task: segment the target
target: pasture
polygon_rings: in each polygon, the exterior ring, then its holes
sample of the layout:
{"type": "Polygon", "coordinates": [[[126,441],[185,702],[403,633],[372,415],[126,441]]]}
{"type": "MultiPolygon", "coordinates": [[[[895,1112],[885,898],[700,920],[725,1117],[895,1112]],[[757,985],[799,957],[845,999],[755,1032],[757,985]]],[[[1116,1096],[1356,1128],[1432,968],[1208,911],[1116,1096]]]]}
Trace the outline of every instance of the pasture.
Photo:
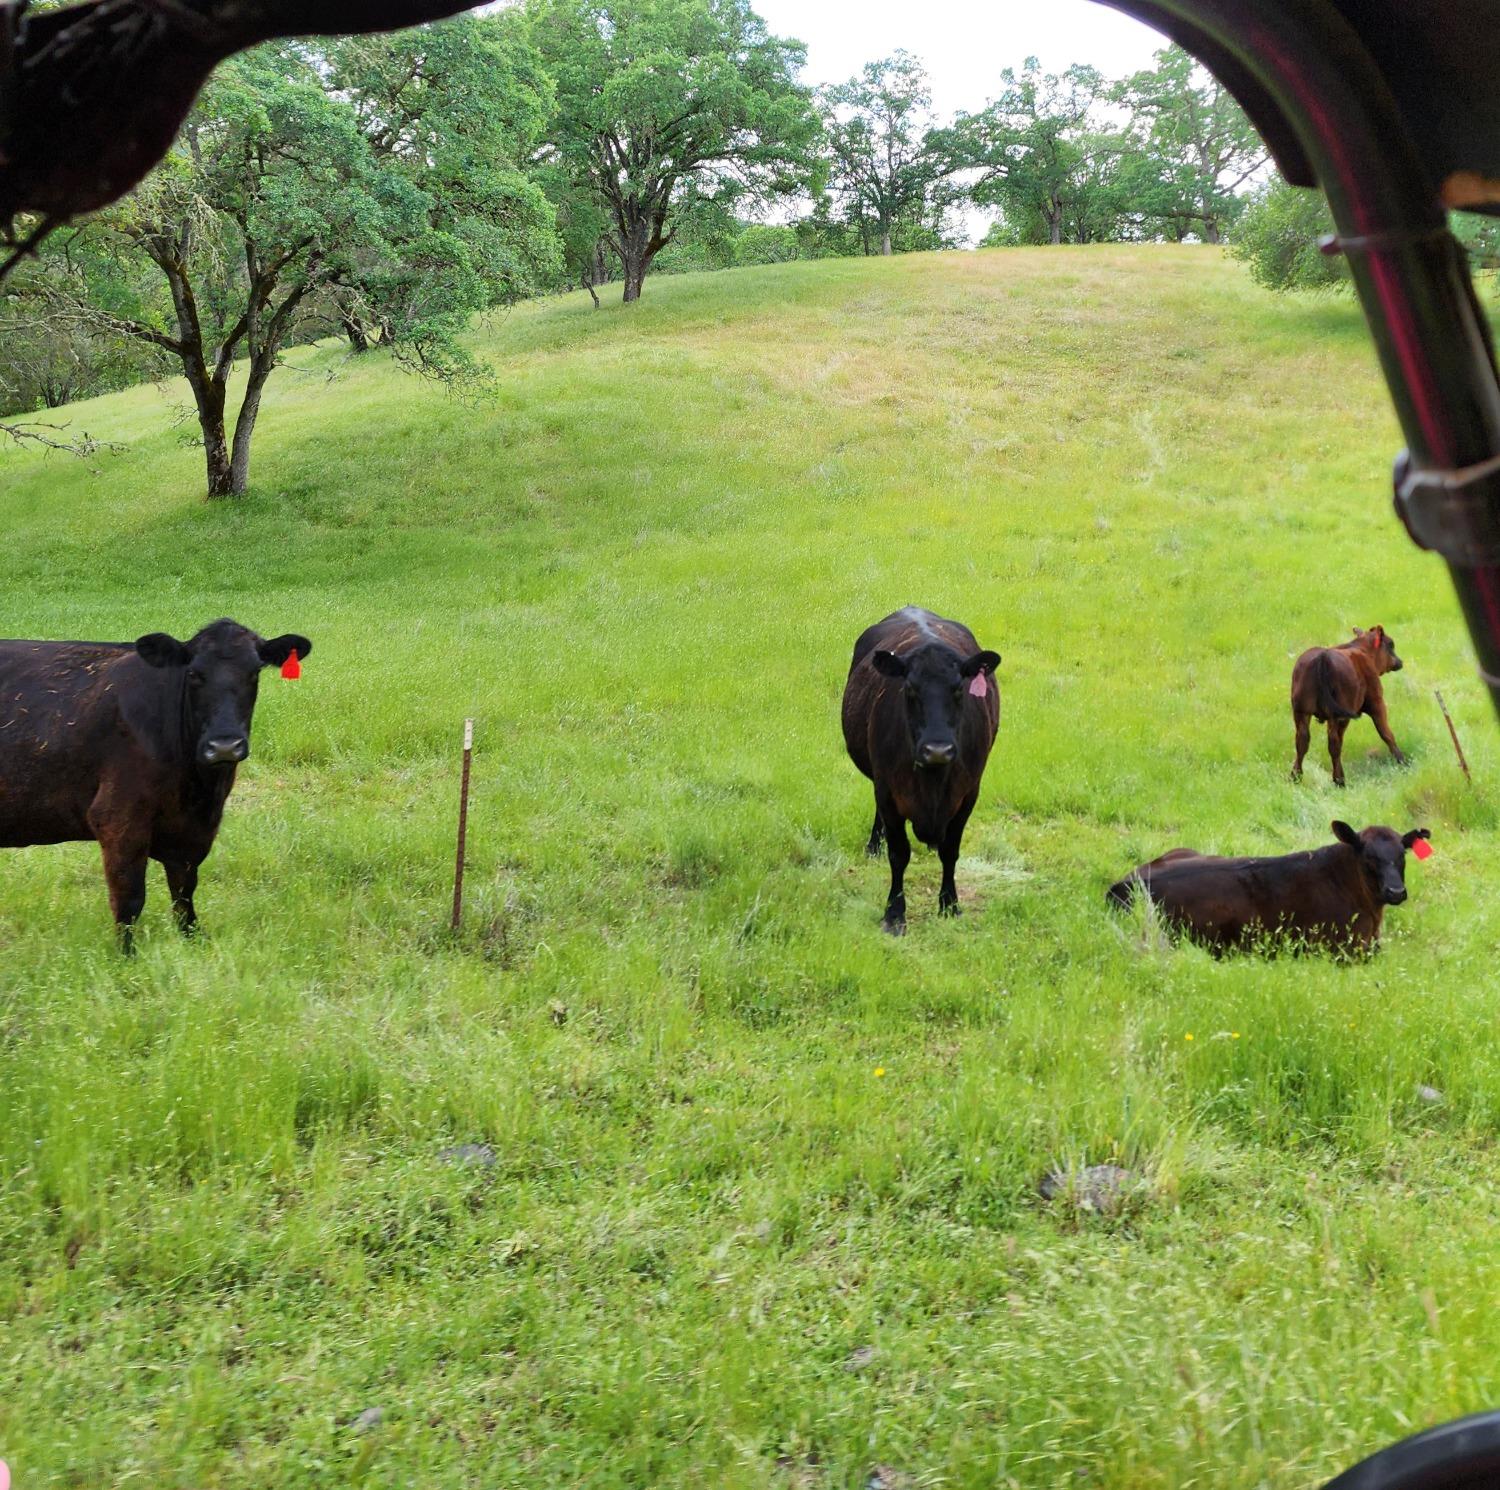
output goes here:
{"type": "Polygon", "coordinates": [[[1398,435],[1354,306],[1268,297],[1214,250],[1107,247],[837,261],[656,281],[640,304],[534,303],[475,334],[499,369],[499,396],[478,409],[330,345],[295,351],[267,393],[250,498],[210,506],[170,388],[142,388],[67,411],[76,428],[130,445],[92,465],[0,449],[5,635],[117,639],[231,615],[269,636],[295,629],[316,642],[300,682],[264,678],[253,744],[197,895],[205,936],[179,942],[156,865],[134,961],[118,957],[92,844],[0,853],[0,1448],[21,1490],[45,1486],[262,1487],[1148,1487],[1301,1490],[1397,1435],[1500,1399],[1500,1052],[1495,1041],[1498,740],[1442,566],[1406,541],[1385,496],[1398,435]],[[886,867],[864,859],[870,788],[843,754],[837,705],[860,628],[909,601],[961,619],[1000,654],[1001,730],[957,869],[964,918],[938,920],[936,856],[913,857],[904,942],[880,935],[886,867]],[[1329,842],[1330,818],[1433,830],[1373,961],[1213,959],[1105,911],[1108,883],[1169,846],[1272,854],[1329,842]],[[1367,719],[1349,728],[1346,792],[1331,786],[1321,727],[1295,787],[1287,690],[1294,655],[1380,621],[1407,663],[1384,690],[1408,769],[1393,767],[1367,719]],[[1146,1177],[1120,1216],[1093,1216],[1036,1194],[1052,1165],[1108,1161],[1146,1177]],[[467,925],[445,932],[463,716],[477,719],[467,925]],[[1431,688],[1453,708],[1478,784],[1463,785],[1431,688]],[[492,1167],[440,1162],[460,1143],[489,1145],[492,1167]]]}

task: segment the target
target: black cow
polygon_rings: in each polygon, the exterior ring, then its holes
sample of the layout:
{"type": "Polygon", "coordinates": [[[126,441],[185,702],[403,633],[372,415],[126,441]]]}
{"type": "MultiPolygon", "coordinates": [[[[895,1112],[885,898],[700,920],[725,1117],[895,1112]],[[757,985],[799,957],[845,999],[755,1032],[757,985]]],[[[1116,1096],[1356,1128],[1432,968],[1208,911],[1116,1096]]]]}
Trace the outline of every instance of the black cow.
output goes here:
{"type": "Polygon", "coordinates": [[[197,922],[193,899],[200,864],[210,852],[239,763],[247,757],[260,669],[309,654],[312,643],[297,634],[266,641],[230,619],[209,624],[186,644],[159,632],[130,643],[0,641],[0,848],[93,839],[100,844],[111,906],[125,951],[132,949],[131,927],[145,905],[147,858],[163,863],[179,927],[187,934],[197,922]]]}
{"type": "Polygon", "coordinates": [[[1389,827],[1373,826],[1359,832],[1337,819],[1330,825],[1337,842],[1323,848],[1274,857],[1214,858],[1181,847],[1159,857],[1110,887],[1107,900],[1116,907],[1127,908],[1137,890],[1144,890],[1168,925],[1217,952],[1245,949],[1278,937],[1348,953],[1367,953],[1377,946],[1385,907],[1405,902],[1404,854],[1416,841],[1431,838],[1428,829],[1415,829],[1401,836],[1389,827]]]}
{"type": "Polygon", "coordinates": [[[882,928],[895,936],[905,932],[904,875],[912,853],[904,825],[909,821],[919,841],[939,851],[942,867],[939,913],[960,915],[954,875],[964,828],[977,800],[982,775],[999,726],[999,693],[993,674],[1001,660],[997,652],[982,650],[968,627],[916,607],[906,607],[867,629],[856,642],[842,705],[843,732],[850,759],[875,785],[875,818],[866,852],[877,855],[883,836],[888,845],[892,881],[882,928]]]}

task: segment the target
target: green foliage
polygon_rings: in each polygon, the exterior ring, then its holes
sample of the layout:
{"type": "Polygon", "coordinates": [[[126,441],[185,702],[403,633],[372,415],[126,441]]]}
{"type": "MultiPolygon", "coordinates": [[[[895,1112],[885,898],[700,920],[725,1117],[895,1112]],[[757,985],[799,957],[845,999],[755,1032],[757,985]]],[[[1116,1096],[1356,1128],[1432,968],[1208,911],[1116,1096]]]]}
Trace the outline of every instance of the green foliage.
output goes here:
{"type": "Polygon", "coordinates": [[[23,271],[9,296],[0,300],[0,416],[51,408],[132,385],[157,374],[163,363],[149,348],[74,322],[59,323],[48,318],[43,307],[20,291],[28,277],[23,271]]]}
{"type": "Polygon", "coordinates": [[[788,225],[750,225],[739,234],[734,243],[734,261],[737,266],[790,262],[801,257],[801,245],[795,228],[788,225]]]}
{"type": "Polygon", "coordinates": [[[794,192],[811,180],[818,120],[796,75],[805,54],[800,44],[772,36],[745,0],[531,0],[531,35],[556,83],[557,107],[549,130],[547,159],[570,193],[589,194],[604,212],[611,248],[622,264],[626,300],[636,299],[653,260],[673,239],[677,213],[687,200],[714,203],[727,214],[743,203],[794,192]]]}
{"type": "Polygon", "coordinates": [[[940,132],[933,144],[953,166],[977,173],[971,196],[978,205],[999,207],[1015,241],[1026,243],[1087,243],[1118,237],[1128,207],[1119,182],[1120,161],[1129,148],[1124,136],[1103,126],[1099,111],[1110,89],[1098,69],[1078,64],[1057,75],[1043,73],[1036,58],[1028,58],[1022,70],[1004,69],[1001,95],[980,113],[960,116],[950,130],[940,132]]]}
{"type": "MultiPolygon", "coordinates": [[[[1252,197],[1231,239],[1231,253],[1246,263],[1255,282],[1273,290],[1341,291],[1352,286],[1345,258],[1339,254],[1324,254],[1319,247],[1321,240],[1336,233],[1332,215],[1321,192],[1290,186],[1278,177],[1252,197]]],[[[1492,218],[1456,212],[1450,216],[1450,227],[1468,257],[1470,269],[1480,289],[1492,288],[1500,261],[1500,227],[1492,218]]]]}
{"type": "Polygon", "coordinates": [[[825,145],[830,157],[829,185],[864,243],[873,242],[881,253],[891,254],[904,228],[907,248],[936,246],[926,239],[934,232],[942,239],[941,217],[953,194],[946,189],[952,161],[940,145],[944,137],[935,132],[929,81],[920,60],[901,50],[891,57],[867,64],[859,75],[844,84],[823,91],[825,145]]]}
{"type": "Polygon", "coordinates": [[[327,83],[353,106],[374,160],[390,175],[385,191],[408,194],[419,208],[408,231],[344,253],[330,268],[330,294],[359,344],[372,335],[425,371],[450,378],[478,371],[461,352],[458,337],[473,313],[526,298],[555,283],[563,267],[554,211],[541,185],[529,177],[527,163],[539,145],[554,103],[553,89],[515,13],[482,19],[467,17],[387,35],[343,39],[326,45],[327,83]]]}
{"type": "Polygon", "coordinates": [[[1124,80],[1111,90],[1111,100],[1130,111],[1132,148],[1123,189],[1131,210],[1150,231],[1180,239],[1190,232],[1209,242],[1217,242],[1243,209],[1242,187],[1268,160],[1266,148],[1231,93],[1178,46],[1168,46],[1155,54],[1155,67],[1124,80]]]}
{"type": "Polygon", "coordinates": [[[203,938],[180,944],[155,870],[136,961],[116,958],[92,845],[0,852],[0,1451],[23,1486],[805,1490],[885,1484],[1307,1490],[1384,1441],[1500,1397],[1499,1047],[1492,1037],[1500,862],[1500,740],[1441,564],[1406,541],[1383,498],[1395,425],[1355,307],[1280,301],[1211,249],[1099,247],[808,263],[665,281],[633,309],[574,297],[522,305],[471,344],[499,373],[497,399],[473,411],[369,358],[328,384],[340,347],[297,348],[270,388],[256,489],[240,504],[183,504],[196,457],[164,426],[173,394],[144,386],[64,415],[130,450],[100,465],[0,451],[8,630],[24,636],[127,636],[222,614],[317,640],[301,682],[263,682],[253,744],[199,892],[203,938]],[[936,919],[937,860],[913,860],[909,937],[880,936],[885,867],[862,858],[870,788],[843,756],[837,700],[858,629],[910,600],[962,617],[1004,655],[1002,729],[958,868],[963,920],[936,919]],[[1273,853],[1325,842],[1331,817],[1432,827],[1435,847],[1370,963],[1210,958],[1106,912],[1104,886],[1167,846],[1273,853]],[[1386,692],[1409,770],[1393,769],[1365,721],[1349,727],[1349,790],[1331,788],[1320,737],[1301,786],[1289,784],[1291,655],[1381,621],[1407,661],[1386,692]],[[1120,1219],[1041,1203],[1036,1181],[1054,1163],[1126,1162],[1149,1183],[1120,1219]],[[462,718],[478,718],[465,932],[447,935],[462,718]],[[1432,686],[1454,707],[1477,785],[1458,776],[1432,686]],[[457,1142],[489,1143],[492,1169],[438,1162],[457,1142]]]}
{"type": "Polygon", "coordinates": [[[1278,177],[1255,194],[1236,225],[1230,251],[1247,265],[1256,283],[1273,290],[1329,290],[1349,287],[1348,270],[1342,257],[1322,254],[1318,241],[1334,232],[1333,220],[1321,192],[1290,186],[1278,177]]]}
{"type": "Polygon", "coordinates": [[[731,267],[735,260],[735,243],[744,226],[732,212],[733,196],[701,194],[693,183],[681,192],[673,213],[674,225],[670,242],[653,260],[653,270],[663,273],[703,272],[731,267]]]}

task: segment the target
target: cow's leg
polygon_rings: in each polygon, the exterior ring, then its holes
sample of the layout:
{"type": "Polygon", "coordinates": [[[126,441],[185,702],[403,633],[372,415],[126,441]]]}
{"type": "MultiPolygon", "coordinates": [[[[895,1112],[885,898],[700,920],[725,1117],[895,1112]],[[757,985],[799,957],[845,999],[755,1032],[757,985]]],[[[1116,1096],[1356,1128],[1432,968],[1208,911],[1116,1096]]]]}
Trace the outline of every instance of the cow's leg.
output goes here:
{"type": "Polygon", "coordinates": [[[872,829],[866,847],[866,854],[871,857],[878,856],[881,851],[884,835],[884,828],[878,798],[877,798],[872,829]]]}
{"type": "Polygon", "coordinates": [[[1295,751],[1295,758],[1291,773],[1292,780],[1300,780],[1303,773],[1303,763],[1310,741],[1310,716],[1294,709],[1295,751]]]}
{"type": "Polygon", "coordinates": [[[904,875],[911,857],[911,850],[904,819],[893,808],[882,812],[891,874],[890,892],[881,928],[892,935],[904,935],[906,907],[904,893],[904,875]]]}
{"type": "Polygon", "coordinates": [[[1345,780],[1342,762],[1342,743],[1348,720],[1340,719],[1329,719],[1327,727],[1329,756],[1334,784],[1340,787],[1345,786],[1345,780]]]}
{"type": "Polygon", "coordinates": [[[164,868],[172,900],[173,909],[179,931],[185,936],[192,935],[196,931],[197,919],[193,898],[198,882],[198,864],[185,860],[164,860],[164,868]]]}
{"type": "Polygon", "coordinates": [[[1384,698],[1371,698],[1366,708],[1380,736],[1398,765],[1405,765],[1406,759],[1397,745],[1390,727],[1384,698]]]}
{"type": "Polygon", "coordinates": [[[121,950],[128,955],[133,952],[133,926],[143,910],[146,896],[146,877],[149,836],[128,824],[121,826],[101,825],[94,830],[100,844],[111,909],[117,925],[121,950]]]}
{"type": "Polygon", "coordinates": [[[942,869],[942,879],[938,902],[940,915],[957,916],[961,914],[956,887],[955,874],[962,836],[967,822],[977,799],[977,793],[963,803],[951,821],[942,841],[939,852],[942,869]]]}

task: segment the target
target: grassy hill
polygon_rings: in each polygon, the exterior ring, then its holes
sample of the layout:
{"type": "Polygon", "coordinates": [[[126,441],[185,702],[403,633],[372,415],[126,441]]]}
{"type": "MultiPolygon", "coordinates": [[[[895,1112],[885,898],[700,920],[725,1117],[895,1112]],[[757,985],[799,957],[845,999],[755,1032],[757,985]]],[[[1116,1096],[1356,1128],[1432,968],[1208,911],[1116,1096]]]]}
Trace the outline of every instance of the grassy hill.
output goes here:
{"type": "Polygon", "coordinates": [[[19,1486],[826,1487],[1305,1487],[1402,1432],[1500,1399],[1500,1056],[1494,1044],[1498,742],[1441,565],[1406,542],[1384,496],[1397,434],[1355,309],[1266,297],[1212,250],[1103,247],[821,263],[654,282],[634,308],[569,299],[517,310],[479,338],[501,375],[497,399],[470,409],[372,359],[304,348],[267,395],[250,498],[210,507],[171,392],[147,387],[68,411],[76,427],[130,446],[94,465],[0,450],[4,634],[49,638],[189,633],[218,614],[315,639],[302,682],[264,681],[254,743],[197,900],[207,936],[179,943],[156,866],[137,960],[114,954],[96,850],[87,844],[0,854],[0,1448],[19,1486]],[[1001,654],[1002,732],[958,870],[965,918],[938,922],[936,857],[914,859],[905,941],[879,934],[886,869],[863,858],[870,789],[844,757],[836,714],[852,640],[865,623],[912,601],[961,618],[1001,654]],[[1105,913],[1104,886],[1168,846],[1269,853],[1323,843],[1332,817],[1434,831],[1374,961],[1211,959],[1105,913]],[[1392,767],[1367,721],[1350,727],[1347,792],[1331,787],[1320,729],[1302,785],[1289,784],[1291,657],[1380,621],[1408,663],[1386,692],[1409,770],[1392,767]],[[1150,1183],[1119,1218],[1043,1203],[1036,1182],[1055,1163],[1125,1163],[1150,1183]],[[467,929],[446,937],[461,722],[478,720],[467,929]],[[1479,787],[1458,778],[1432,687],[1454,707],[1479,787]],[[439,1163],[445,1144],[488,1143],[493,1168],[439,1163]]]}

